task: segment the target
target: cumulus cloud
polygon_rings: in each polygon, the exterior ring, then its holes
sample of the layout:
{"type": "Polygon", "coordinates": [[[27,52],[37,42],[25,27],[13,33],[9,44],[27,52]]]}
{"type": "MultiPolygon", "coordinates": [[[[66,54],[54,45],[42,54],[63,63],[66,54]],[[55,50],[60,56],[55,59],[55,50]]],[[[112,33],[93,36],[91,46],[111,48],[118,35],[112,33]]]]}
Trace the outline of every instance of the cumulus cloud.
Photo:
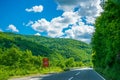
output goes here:
{"type": "Polygon", "coordinates": [[[37,6],[33,6],[32,8],[26,8],[25,10],[28,12],[42,12],[43,10],[43,6],[41,5],[37,6]]]}
{"type": "Polygon", "coordinates": [[[86,20],[87,24],[95,24],[95,19],[97,18],[93,17],[86,16],[86,20]]]}
{"type": "Polygon", "coordinates": [[[33,35],[37,36],[40,36],[42,34],[39,33],[37,33],[33,35]]]}
{"type": "Polygon", "coordinates": [[[86,25],[82,22],[80,22],[79,25],[76,25],[72,26],[72,28],[65,31],[66,36],[64,37],[69,38],[70,38],[83,41],[89,43],[91,40],[92,35],[94,31],[94,28],[95,27],[86,25]]]}
{"type": "Polygon", "coordinates": [[[11,23],[8,27],[8,30],[11,30],[13,32],[19,32],[19,30],[12,24],[11,23]]]}
{"type": "Polygon", "coordinates": [[[60,9],[66,11],[73,11],[75,7],[79,5],[79,0],[56,0],[57,4],[58,4],[58,8],[56,9],[60,9]]]}
{"type": "Polygon", "coordinates": [[[63,35],[65,33],[62,32],[64,28],[67,28],[71,23],[71,25],[76,23],[80,17],[81,16],[77,16],[79,15],[75,12],[65,12],[62,14],[63,15],[52,19],[51,21],[47,21],[47,20],[43,18],[37,21],[33,21],[35,22],[31,25],[34,30],[36,31],[43,32],[47,32],[48,34],[48,36],[53,37],[59,37],[63,35]]]}
{"type": "MultiPolygon", "coordinates": [[[[43,18],[37,21],[34,21],[31,25],[31,26],[35,31],[42,32],[46,32],[47,34],[47,36],[52,37],[59,37],[66,38],[70,38],[83,41],[89,43],[90,41],[90,37],[91,39],[92,34],[94,31],[94,27],[89,25],[87,25],[83,22],[82,21],[81,17],[77,14],[79,13],[73,12],[65,12],[62,14],[63,15],[52,19],[51,21],[47,21],[47,20],[43,18]],[[62,30],[66,29],[65,30],[65,31],[62,30]]],[[[91,22],[89,21],[88,21],[89,23],[91,22]]],[[[91,23],[93,23],[92,21],[91,23]]]]}
{"type": "Polygon", "coordinates": [[[34,22],[31,26],[32,26],[32,27],[35,31],[44,32],[48,31],[49,26],[50,22],[49,22],[45,19],[43,18],[39,20],[34,22]]]}
{"type": "Polygon", "coordinates": [[[100,11],[101,13],[103,11],[100,5],[101,1],[99,0],[56,0],[56,1],[58,4],[58,9],[60,9],[66,11],[74,11],[77,7],[77,10],[80,16],[94,16],[95,17],[100,15],[100,11]]]}
{"type": "Polygon", "coordinates": [[[71,25],[73,26],[67,30],[65,30],[64,37],[69,38],[71,38],[83,41],[89,43],[91,40],[92,34],[94,31],[94,26],[90,26],[93,25],[95,22],[96,17],[100,16],[100,13],[104,11],[103,10],[100,4],[101,4],[101,0],[56,0],[56,1],[58,5],[57,9],[63,10],[65,12],[76,12],[80,19],[81,18],[79,21],[78,19],[76,23],[78,24],[71,25]],[[82,18],[84,18],[84,22],[83,20],[82,18]]]}
{"type": "MultiPolygon", "coordinates": [[[[92,35],[94,31],[94,26],[92,26],[90,25],[95,23],[95,20],[98,15],[99,16],[102,11],[103,11],[100,5],[100,0],[56,0],[56,1],[58,5],[57,9],[62,10],[64,11],[62,15],[54,18],[52,20],[48,21],[44,18],[40,19],[36,21],[30,21],[28,24],[28,26],[30,26],[36,31],[41,32],[39,33],[43,32],[47,33],[47,36],[51,37],[55,37],[70,38],[83,41],[89,43],[91,40],[92,35]],[[86,21],[83,21],[83,17],[84,19],[86,21]]],[[[28,10],[28,12],[34,11],[32,10],[28,10]]]]}

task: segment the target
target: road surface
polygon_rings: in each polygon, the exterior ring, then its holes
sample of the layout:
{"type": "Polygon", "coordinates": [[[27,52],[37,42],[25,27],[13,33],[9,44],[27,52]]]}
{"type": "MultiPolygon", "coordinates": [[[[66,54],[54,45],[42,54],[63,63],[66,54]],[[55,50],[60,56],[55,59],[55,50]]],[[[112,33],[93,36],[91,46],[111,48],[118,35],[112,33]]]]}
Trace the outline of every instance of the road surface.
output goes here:
{"type": "Polygon", "coordinates": [[[33,77],[30,79],[28,80],[105,80],[105,79],[92,69],[91,68],[87,69],[89,68],[86,68],[82,69],[78,69],[64,72],[56,74],[51,74],[46,76],[38,77],[33,77]]]}

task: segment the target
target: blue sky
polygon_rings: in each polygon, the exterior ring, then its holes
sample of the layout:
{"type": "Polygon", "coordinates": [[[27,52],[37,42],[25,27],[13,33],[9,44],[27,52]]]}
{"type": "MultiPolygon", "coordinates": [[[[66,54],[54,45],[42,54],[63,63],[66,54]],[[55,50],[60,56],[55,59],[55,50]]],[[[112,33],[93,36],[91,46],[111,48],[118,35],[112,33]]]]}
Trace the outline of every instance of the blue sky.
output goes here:
{"type": "Polygon", "coordinates": [[[94,31],[95,30],[93,25],[95,21],[96,17],[98,17],[103,10],[102,9],[99,4],[100,4],[100,1],[98,0],[0,0],[0,31],[5,32],[12,32],[21,34],[36,35],[49,37],[58,38],[70,38],[83,41],[89,43],[91,40],[92,35],[94,31]]]}

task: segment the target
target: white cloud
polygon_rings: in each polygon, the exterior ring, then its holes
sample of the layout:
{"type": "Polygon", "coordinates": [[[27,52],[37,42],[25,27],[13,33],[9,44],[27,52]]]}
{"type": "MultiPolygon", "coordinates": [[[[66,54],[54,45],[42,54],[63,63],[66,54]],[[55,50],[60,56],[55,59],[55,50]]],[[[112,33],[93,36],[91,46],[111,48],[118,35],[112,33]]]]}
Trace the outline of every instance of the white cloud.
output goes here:
{"type": "Polygon", "coordinates": [[[95,23],[95,19],[97,18],[86,16],[86,22],[89,24],[94,24],[95,23]]]}
{"type": "Polygon", "coordinates": [[[58,9],[60,9],[66,11],[73,11],[76,6],[78,6],[79,2],[79,0],[56,0],[56,1],[58,4],[58,9]]]}
{"type": "Polygon", "coordinates": [[[64,29],[68,27],[68,26],[76,23],[80,17],[79,17],[77,13],[73,12],[64,12],[62,16],[55,18],[52,19],[50,23],[51,28],[50,26],[48,33],[48,36],[55,37],[60,37],[65,33],[62,32],[63,30],[64,29]]]}
{"type": "MultiPolygon", "coordinates": [[[[89,25],[87,25],[83,22],[82,21],[76,12],[64,12],[63,15],[52,19],[51,21],[48,21],[45,19],[44,18],[37,21],[36,21],[31,25],[34,30],[40,32],[47,32],[47,36],[52,37],[59,37],[66,38],[70,38],[83,41],[89,43],[91,39],[92,34],[94,31],[94,27],[89,25]],[[65,28],[69,28],[67,29],[63,32],[63,31],[65,28]],[[69,26],[70,24],[71,26],[71,27],[69,26]]],[[[90,22],[89,20],[88,22],[90,22]]]]}
{"type": "Polygon", "coordinates": [[[50,24],[46,19],[42,18],[41,20],[36,21],[31,25],[32,27],[35,31],[44,32],[48,31],[49,26],[50,24]]]}
{"type": "Polygon", "coordinates": [[[32,8],[26,8],[25,10],[28,12],[42,12],[43,10],[43,6],[41,5],[37,6],[33,6],[32,8]]]}
{"type": "Polygon", "coordinates": [[[89,43],[91,40],[92,35],[94,31],[94,28],[95,27],[86,25],[82,22],[80,22],[79,25],[76,25],[72,26],[72,28],[65,31],[66,37],[66,38],[70,38],[83,41],[89,43]]]}
{"type": "Polygon", "coordinates": [[[34,30],[36,31],[43,32],[47,32],[48,34],[48,36],[53,37],[60,37],[65,33],[62,32],[64,28],[67,28],[71,23],[71,25],[76,23],[80,17],[78,15],[76,12],[65,12],[62,14],[63,15],[52,19],[51,21],[47,21],[47,20],[43,18],[37,21],[36,21],[31,25],[34,30]]]}
{"type": "Polygon", "coordinates": [[[29,26],[33,24],[33,21],[29,21],[26,25],[25,23],[22,25],[29,26]]]}
{"type": "Polygon", "coordinates": [[[46,32],[47,34],[47,36],[52,37],[57,37],[70,38],[83,41],[89,43],[91,40],[92,34],[94,31],[94,26],[88,25],[90,24],[94,24],[95,22],[96,17],[99,16],[102,11],[103,11],[100,5],[100,0],[56,0],[56,1],[58,5],[57,9],[60,9],[64,11],[62,15],[58,17],[53,18],[51,21],[47,21],[47,20],[43,18],[39,20],[35,21],[32,21],[28,23],[28,26],[32,25],[31,26],[35,31],[42,32],[46,32]],[[85,22],[83,22],[82,18],[85,17],[85,22]],[[87,24],[84,23],[86,22],[87,24]]]}
{"type": "Polygon", "coordinates": [[[11,30],[13,32],[19,32],[19,30],[12,24],[11,23],[8,27],[8,30],[11,30]]]}
{"type": "Polygon", "coordinates": [[[60,9],[66,11],[74,11],[77,7],[77,10],[80,16],[91,16],[95,17],[101,14],[99,13],[103,11],[100,5],[101,1],[99,0],[56,0],[56,1],[58,4],[58,9],[60,9]]]}
{"type": "Polygon", "coordinates": [[[40,36],[41,34],[40,33],[36,33],[35,36],[40,36]]]}
{"type": "MultiPolygon", "coordinates": [[[[77,12],[73,12],[69,11],[71,12],[65,12],[62,14],[63,15],[52,19],[51,21],[47,21],[47,20],[43,18],[37,21],[32,22],[31,26],[35,31],[42,32],[46,32],[47,34],[47,36],[52,37],[59,37],[66,38],[70,38],[83,41],[89,43],[91,39],[92,34],[94,31],[94,27],[89,25],[87,25],[83,22],[82,21],[81,17],[79,16],[77,12]],[[66,30],[63,33],[63,31],[65,28],[66,30]],[[70,26],[71,24],[71,28],[70,26]]],[[[90,22],[91,17],[86,17],[87,20],[85,20],[89,23],[93,23],[94,21],[95,20],[91,21],[90,22]]]]}
{"type": "MultiPolygon", "coordinates": [[[[63,37],[76,39],[79,40],[89,43],[91,40],[92,34],[94,31],[94,26],[88,25],[90,24],[94,24],[95,22],[96,17],[100,16],[100,13],[104,11],[103,10],[101,6],[100,7],[101,1],[102,0],[56,0],[56,1],[58,5],[57,9],[63,10],[65,14],[66,13],[69,12],[76,13],[78,17],[79,18],[75,17],[76,18],[71,17],[69,20],[75,20],[73,21],[72,21],[73,23],[72,27],[67,30],[66,29],[63,37]],[[82,20],[83,17],[85,21],[82,20]],[[86,22],[87,24],[84,23],[86,22]],[[81,20],[78,20],[79,19],[81,20]],[[75,21],[75,24],[74,22],[75,21]]],[[[68,24],[69,26],[69,23],[68,24]]]]}
{"type": "Polygon", "coordinates": [[[90,0],[86,1],[80,2],[80,7],[78,11],[79,13],[79,15],[84,16],[90,16],[95,17],[99,16],[102,11],[103,11],[101,6],[100,5],[101,1],[99,0],[90,0]]]}

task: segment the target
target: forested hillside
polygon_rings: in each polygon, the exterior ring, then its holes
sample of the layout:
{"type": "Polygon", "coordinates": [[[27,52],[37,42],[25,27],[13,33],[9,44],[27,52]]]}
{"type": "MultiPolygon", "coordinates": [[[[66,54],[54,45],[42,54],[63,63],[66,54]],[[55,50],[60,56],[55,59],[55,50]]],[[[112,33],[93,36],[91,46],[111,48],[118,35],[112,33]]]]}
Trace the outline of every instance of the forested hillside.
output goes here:
{"type": "Polygon", "coordinates": [[[8,46],[12,47],[10,45],[13,44],[20,48],[20,49],[25,50],[27,49],[32,51],[33,55],[37,55],[36,56],[38,55],[46,57],[49,57],[50,54],[58,53],[62,55],[64,58],[68,58],[73,57],[77,60],[77,58],[81,59],[82,61],[82,57],[83,59],[84,60],[88,59],[86,58],[90,59],[89,57],[91,56],[89,56],[91,53],[91,46],[83,42],[75,40],[70,39],[58,38],[51,38],[39,36],[25,35],[26,36],[17,34],[9,33],[3,33],[5,34],[1,36],[6,36],[6,38],[11,38],[11,42],[9,41],[4,42],[6,43],[6,46],[5,45],[5,44],[0,46],[4,47],[2,46],[7,47],[10,47],[8,46]],[[85,56],[83,57],[83,55],[87,55],[85,56]],[[7,43],[10,42],[10,44],[7,43]]]}
{"type": "Polygon", "coordinates": [[[94,66],[95,69],[100,72],[107,78],[109,78],[106,80],[120,80],[120,74],[119,76],[120,72],[120,0],[108,0],[104,6],[104,11],[101,15],[101,16],[97,18],[95,25],[96,29],[92,40],[93,53],[94,51],[92,59],[94,66]]]}
{"type": "Polygon", "coordinates": [[[44,67],[42,65],[42,59],[45,57],[49,58],[50,63],[49,68],[48,70],[57,71],[64,70],[71,67],[78,67],[87,66],[91,66],[90,57],[91,59],[91,49],[90,45],[87,44],[80,41],[69,39],[65,39],[51,38],[39,36],[25,35],[16,34],[12,33],[6,33],[0,32],[0,75],[0,80],[8,77],[11,76],[23,75],[37,73],[44,73],[45,71],[44,67]]]}

